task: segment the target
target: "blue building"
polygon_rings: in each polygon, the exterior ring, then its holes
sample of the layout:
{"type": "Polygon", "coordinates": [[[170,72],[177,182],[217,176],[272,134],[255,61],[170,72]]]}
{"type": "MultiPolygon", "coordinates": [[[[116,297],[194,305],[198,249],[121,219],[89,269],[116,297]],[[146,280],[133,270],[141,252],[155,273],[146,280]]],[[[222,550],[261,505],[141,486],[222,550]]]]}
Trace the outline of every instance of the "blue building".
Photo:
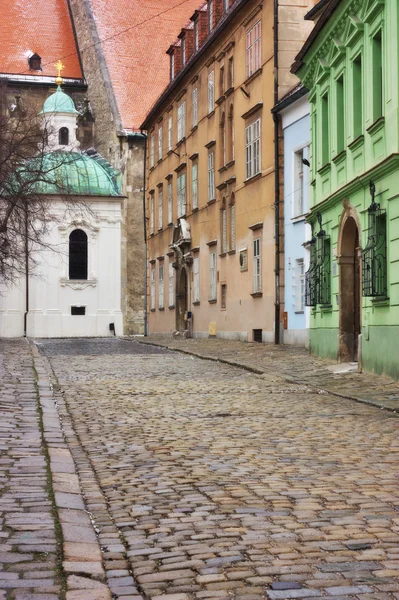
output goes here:
{"type": "Polygon", "coordinates": [[[305,274],[309,265],[309,254],[308,243],[312,237],[310,227],[305,220],[309,209],[310,163],[309,153],[310,137],[310,123],[309,106],[304,87],[298,86],[278,103],[274,109],[280,116],[283,134],[284,146],[284,262],[284,330],[282,338],[283,343],[308,346],[309,334],[309,309],[305,305],[305,274]]]}

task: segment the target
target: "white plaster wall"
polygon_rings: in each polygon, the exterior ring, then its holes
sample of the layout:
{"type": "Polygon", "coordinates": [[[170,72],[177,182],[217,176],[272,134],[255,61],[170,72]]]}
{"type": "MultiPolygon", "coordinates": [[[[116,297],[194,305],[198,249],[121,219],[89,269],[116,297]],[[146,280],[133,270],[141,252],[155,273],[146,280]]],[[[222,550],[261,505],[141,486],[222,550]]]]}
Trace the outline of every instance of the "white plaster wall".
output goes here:
{"type": "MultiPolygon", "coordinates": [[[[29,277],[29,312],[27,322],[27,335],[31,337],[56,337],[101,336],[111,335],[108,323],[115,323],[116,335],[123,334],[123,325],[121,307],[121,200],[117,198],[97,199],[85,199],[91,210],[82,215],[81,211],[65,213],[65,209],[60,201],[54,203],[54,211],[59,217],[52,227],[48,240],[52,245],[57,247],[57,251],[46,250],[36,254],[39,263],[34,275],[29,277]],[[76,228],[83,229],[88,237],[88,280],[81,282],[68,280],[68,244],[70,232],[76,228]],[[85,316],[71,316],[71,306],[86,306],[85,316]]],[[[18,337],[24,334],[25,282],[23,278],[10,289],[2,289],[0,297],[0,337],[18,337]]]]}

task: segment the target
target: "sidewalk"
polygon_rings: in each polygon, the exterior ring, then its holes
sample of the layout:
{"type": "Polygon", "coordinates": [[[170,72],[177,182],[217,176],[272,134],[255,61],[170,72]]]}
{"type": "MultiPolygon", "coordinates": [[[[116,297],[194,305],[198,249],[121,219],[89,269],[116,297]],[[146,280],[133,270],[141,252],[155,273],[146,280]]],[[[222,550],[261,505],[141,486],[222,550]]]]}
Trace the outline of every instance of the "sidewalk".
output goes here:
{"type": "Polygon", "coordinates": [[[147,338],[134,338],[138,342],[161,346],[177,351],[190,354],[202,358],[221,361],[231,365],[242,367],[260,375],[282,379],[289,382],[309,386],[320,392],[327,392],[331,394],[365,403],[395,412],[399,412],[399,383],[389,378],[368,373],[351,372],[337,374],[328,369],[334,368],[337,364],[310,355],[306,349],[295,346],[237,342],[218,339],[190,339],[168,338],[154,335],[147,338]]]}

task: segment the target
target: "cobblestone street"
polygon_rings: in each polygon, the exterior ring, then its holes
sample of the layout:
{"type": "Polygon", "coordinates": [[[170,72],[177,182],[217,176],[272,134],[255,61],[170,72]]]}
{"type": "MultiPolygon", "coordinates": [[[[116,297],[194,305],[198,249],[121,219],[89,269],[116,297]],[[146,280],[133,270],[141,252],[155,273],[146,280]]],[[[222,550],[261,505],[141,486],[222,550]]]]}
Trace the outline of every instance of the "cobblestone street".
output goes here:
{"type": "MultiPolygon", "coordinates": [[[[378,600],[399,599],[399,494],[398,483],[399,423],[397,414],[320,392],[312,386],[284,381],[275,370],[260,375],[231,366],[128,341],[112,340],[85,341],[39,341],[40,350],[54,371],[55,395],[88,510],[96,523],[109,585],[114,597],[129,599],[139,597],[174,600],[234,598],[240,600],[311,598],[378,600]]],[[[81,595],[81,600],[98,597],[81,595]]]]}

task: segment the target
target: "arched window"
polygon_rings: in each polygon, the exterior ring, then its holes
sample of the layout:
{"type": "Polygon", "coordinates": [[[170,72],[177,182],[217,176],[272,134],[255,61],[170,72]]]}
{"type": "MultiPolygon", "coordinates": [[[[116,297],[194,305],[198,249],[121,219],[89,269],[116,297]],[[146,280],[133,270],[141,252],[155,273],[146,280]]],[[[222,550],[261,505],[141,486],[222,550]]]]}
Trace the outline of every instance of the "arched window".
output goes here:
{"type": "Polygon", "coordinates": [[[69,143],[69,131],[67,127],[61,127],[59,131],[59,144],[62,145],[68,145],[69,143]]]}
{"type": "Polygon", "coordinates": [[[77,229],[72,231],[69,237],[69,279],[80,280],[87,280],[88,270],[88,241],[86,233],[83,230],[77,229]]]}

